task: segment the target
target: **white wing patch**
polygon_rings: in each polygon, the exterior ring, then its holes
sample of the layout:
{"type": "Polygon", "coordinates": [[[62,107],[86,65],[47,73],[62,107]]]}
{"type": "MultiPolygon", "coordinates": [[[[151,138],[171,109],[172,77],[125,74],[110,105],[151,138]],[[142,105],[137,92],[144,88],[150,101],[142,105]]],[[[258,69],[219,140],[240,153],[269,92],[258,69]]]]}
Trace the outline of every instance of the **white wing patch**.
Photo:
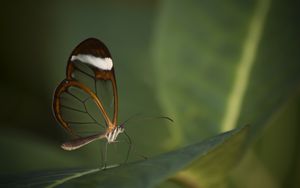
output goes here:
{"type": "Polygon", "coordinates": [[[74,55],[71,57],[71,61],[79,60],[80,61],[84,63],[86,63],[95,67],[102,70],[111,70],[113,66],[113,64],[112,59],[108,57],[104,58],[96,57],[92,55],[86,54],[77,54],[79,55],[74,55]]]}

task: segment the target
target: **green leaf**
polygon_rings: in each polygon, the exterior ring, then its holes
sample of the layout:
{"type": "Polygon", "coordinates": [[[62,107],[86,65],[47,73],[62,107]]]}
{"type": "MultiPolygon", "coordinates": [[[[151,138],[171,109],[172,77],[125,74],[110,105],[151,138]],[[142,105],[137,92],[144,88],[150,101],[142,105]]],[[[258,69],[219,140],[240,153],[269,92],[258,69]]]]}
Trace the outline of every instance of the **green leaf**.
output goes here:
{"type": "Polygon", "coordinates": [[[213,157],[222,150],[226,151],[229,146],[234,148],[242,143],[240,138],[245,137],[245,133],[247,133],[248,128],[243,128],[221,134],[199,143],[193,144],[178,150],[167,153],[145,160],[133,163],[122,165],[118,167],[110,168],[103,170],[98,169],[66,170],[47,172],[36,173],[32,176],[28,175],[21,177],[1,177],[1,179],[5,179],[6,182],[1,181],[0,186],[23,186],[25,187],[29,185],[40,186],[47,186],[51,187],[59,185],[63,187],[153,187],[182,169],[187,167],[192,168],[194,162],[204,159],[204,163],[208,162],[207,159],[213,157]]]}
{"type": "Polygon", "coordinates": [[[300,141],[299,134],[300,131],[299,126],[300,119],[299,115],[300,99],[300,91],[298,91],[296,95],[290,98],[276,114],[269,123],[269,126],[262,132],[264,133],[247,153],[241,163],[233,172],[232,180],[236,187],[244,187],[246,188],[262,186],[266,188],[281,187],[299,187],[298,177],[299,177],[299,156],[300,141]],[[263,186],[261,183],[263,180],[263,186]]]}
{"type": "Polygon", "coordinates": [[[0,180],[0,186],[3,187],[45,187],[50,186],[48,187],[53,187],[60,184],[73,178],[77,178],[86,174],[96,172],[94,171],[99,171],[99,169],[66,169],[62,170],[56,170],[40,171],[32,173],[28,173],[20,175],[21,174],[13,175],[1,175],[0,180]]]}

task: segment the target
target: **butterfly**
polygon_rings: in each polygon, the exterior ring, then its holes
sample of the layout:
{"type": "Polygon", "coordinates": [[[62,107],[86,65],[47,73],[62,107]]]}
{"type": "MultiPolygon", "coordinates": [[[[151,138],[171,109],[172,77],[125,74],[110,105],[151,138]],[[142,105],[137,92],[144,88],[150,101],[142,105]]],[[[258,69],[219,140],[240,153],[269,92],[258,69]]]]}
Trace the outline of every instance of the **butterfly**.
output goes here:
{"type": "MultiPolygon", "coordinates": [[[[66,71],[66,78],[59,84],[54,93],[53,102],[53,112],[57,121],[65,130],[76,138],[66,142],[60,146],[65,150],[74,150],[86,145],[96,140],[106,139],[108,144],[116,142],[119,134],[125,133],[124,124],[117,125],[118,111],[118,95],[113,61],[110,52],[103,42],[95,38],[88,38],[79,44],[72,52],[68,59],[66,71]],[[94,128],[102,127],[102,131],[96,134],[79,134],[82,130],[79,128],[90,129],[91,124],[94,128]],[[107,96],[112,97],[112,101],[104,102],[107,96]],[[113,106],[113,111],[109,113],[110,106],[113,106]],[[74,118],[79,116],[76,121],[74,118]],[[109,89],[110,93],[106,94],[109,89]],[[102,123],[99,122],[101,118],[102,123]]],[[[130,139],[126,133],[127,137],[130,139]]]]}

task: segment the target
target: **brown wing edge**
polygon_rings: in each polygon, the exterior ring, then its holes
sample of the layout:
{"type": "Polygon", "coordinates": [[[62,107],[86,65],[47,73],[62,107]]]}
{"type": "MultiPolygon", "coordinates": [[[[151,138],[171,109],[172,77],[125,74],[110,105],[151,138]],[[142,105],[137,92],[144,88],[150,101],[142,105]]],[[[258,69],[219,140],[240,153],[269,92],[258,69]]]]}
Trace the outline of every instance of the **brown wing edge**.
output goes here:
{"type": "Polygon", "coordinates": [[[61,93],[67,89],[66,86],[66,80],[63,80],[55,90],[53,97],[53,103],[52,110],[55,118],[60,125],[63,126],[64,129],[73,136],[78,136],[70,127],[68,123],[64,120],[61,114],[61,104],[60,97],[61,93]]]}
{"type": "Polygon", "coordinates": [[[76,135],[72,129],[70,128],[69,124],[65,121],[61,115],[60,104],[60,97],[61,93],[66,92],[69,87],[71,86],[76,87],[82,90],[88,94],[90,95],[90,96],[99,108],[101,111],[105,120],[107,125],[109,126],[112,124],[101,102],[93,91],[92,91],[87,87],[81,83],[73,80],[69,81],[70,80],[64,80],[64,81],[60,83],[60,84],[56,89],[54,94],[54,98],[53,107],[54,114],[57,120],[67,131],[73,135],[76,135]]]}
{"type": "Polygon", "coordinates": [[[72,55],[85,54],[90,54],[94,56],[104,58],[108,57],[111,58],[111,55],[108,49],[104,43],[98,39],[94,38],[88,38],[77,45],[69,57],[69,62],[70,60],[72,55]]]}

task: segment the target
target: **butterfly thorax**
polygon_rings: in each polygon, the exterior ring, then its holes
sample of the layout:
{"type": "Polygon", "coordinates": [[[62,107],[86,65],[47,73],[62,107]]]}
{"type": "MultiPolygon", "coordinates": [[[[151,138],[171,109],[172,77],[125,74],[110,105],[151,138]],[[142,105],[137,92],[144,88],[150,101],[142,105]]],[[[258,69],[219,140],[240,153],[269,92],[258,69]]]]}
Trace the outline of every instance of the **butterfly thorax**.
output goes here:
{"type": "Polygon", "coordinates": [[[109,144],[110,143],[116,142],[117,137],[119,134],[124,132],[124,127],[120,126],[116,126],[115,128],[110,131],[107,131],[107,133],[105,135],[106,138],[109,144]]]}

